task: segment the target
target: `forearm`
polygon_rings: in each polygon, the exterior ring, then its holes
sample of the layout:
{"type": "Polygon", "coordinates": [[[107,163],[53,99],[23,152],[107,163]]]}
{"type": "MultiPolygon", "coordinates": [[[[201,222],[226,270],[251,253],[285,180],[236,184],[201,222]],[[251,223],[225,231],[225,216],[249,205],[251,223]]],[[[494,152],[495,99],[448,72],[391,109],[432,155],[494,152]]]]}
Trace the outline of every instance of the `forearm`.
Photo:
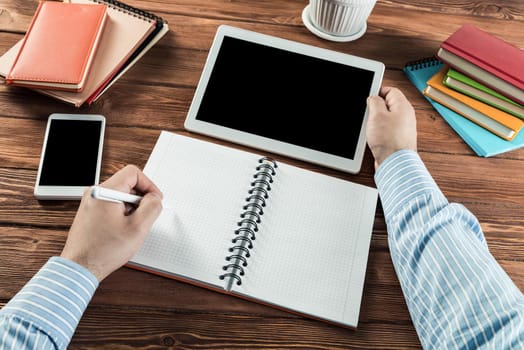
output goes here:
{"type": "Polygon", "coordinates": [[[97,279],[86,269],[70,261],[53,256],[42,268],[0,311],[0,345],[7,349],[66,349],[81,318],[98,285],[97,279]]]}
{"type": "Polygon", "coordinates": [[[449,204],[429,174],[416,153],[411,151],[400,151],[388,158],[379,168],[375,178],[379,191],[388,229],[388,238],[392,260],[404,293],[411,316],[424,348],[451,348],[472,347],[476,348],[489,342],[499,348],[505,348],[515,341],[524,341],[524,321],[523,316],[524,302],[522,294],[489,252],[480,226],[476,218],[460,204],[449,204]]]}

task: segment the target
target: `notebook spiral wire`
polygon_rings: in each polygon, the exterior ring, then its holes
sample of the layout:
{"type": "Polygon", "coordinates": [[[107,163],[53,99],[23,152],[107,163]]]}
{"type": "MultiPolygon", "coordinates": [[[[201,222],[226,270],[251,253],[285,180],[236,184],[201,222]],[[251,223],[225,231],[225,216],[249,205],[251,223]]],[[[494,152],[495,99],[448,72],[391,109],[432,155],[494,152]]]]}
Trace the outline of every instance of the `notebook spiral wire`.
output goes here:
{"type": "Polygon", "coordinates": [[[425,68],[442,64],[442,62],[432,55],[431,57],[425,57],[420,59],[407,62],[404,66],[408,67],[411,71],[425,68]]]}
{"type": "Polygon", "coordinates": [[[225,259],[227,263],[221,268],[226,272],[218,277],[222,280],[228,279],[226,289],[230,290],[235,280],[237,285],[242,285],[242,278],[245,274],[245,269],[248,264],[248,259],[251,256],[250,251],[253,247],[253,242],[256,238],[256,235],[264,213],[263,209],[266,205],[273,180],[276,175],[277,164],[274,160],[268,157],[264,157],[259,159],[253,179],[242,209],[243,210],[237,223],[238,227],[234,232],[235,236],[232,240],[233,245],[229,249],[229,254],[225,259]]]}
{"type": "Polygon", "coordinates": [[[144,10],[128,5],[120,1],[116,0],[93,0],[94,2],[104,4],[111,8],[115,9],[115,10],[124,12],[132,14],[133,16],[141,18],[145,20],[153,20],[162,21],[162,18],[144,10]]]}

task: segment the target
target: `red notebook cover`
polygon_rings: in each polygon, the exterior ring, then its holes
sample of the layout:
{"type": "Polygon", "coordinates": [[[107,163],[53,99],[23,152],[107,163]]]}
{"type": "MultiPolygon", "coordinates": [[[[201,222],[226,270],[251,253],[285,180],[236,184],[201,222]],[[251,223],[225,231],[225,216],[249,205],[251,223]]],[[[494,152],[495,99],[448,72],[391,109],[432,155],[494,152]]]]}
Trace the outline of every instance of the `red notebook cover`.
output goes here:
{"type": "Polygon", "coordinates": [[[103,30],[107,15],[107,6],[102,4],[77,4],[52,1],[41,1],[24,38],[22,46],[6,78],[6,83],[22,86],[71,91],[81,91],[88,73],[93,61],[93,57],[103,30]]]}
{"type": "Polygon", "coordinates": [[[520,89],[524,89],[524,51],[499,38],[494,36],[479,29],[472,25],[465,24],[441,44],[442,48],[474,64],[488,72],[513,85],[520,89]]]}

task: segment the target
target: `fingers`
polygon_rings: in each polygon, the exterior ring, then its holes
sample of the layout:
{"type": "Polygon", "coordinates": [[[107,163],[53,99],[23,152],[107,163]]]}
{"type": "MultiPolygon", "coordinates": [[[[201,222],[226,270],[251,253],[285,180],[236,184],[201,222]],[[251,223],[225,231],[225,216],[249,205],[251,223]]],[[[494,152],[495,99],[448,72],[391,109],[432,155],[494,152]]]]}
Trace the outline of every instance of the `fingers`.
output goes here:
{"type": "Polygon", "coordinates": [[[129,193],[133,190],[137,192],[145,194],[148,193],[156,193],[161,199],[163,195],[155,184],[137,167],[133,165],[127,165],[114,174],[114,175],[101,184],[105,187],[112,188],[121,191],[129,193]]]}
{"type": "Polygon", "coordinates": [[[149,193],[153,193],[157,195],[160,199],[163,198],[163,195],[159,188],[140,170],[135,166],[130,165],[134,172],[135,170],[136,179],[134,187],[138,192],[145,194],[149,193]]]}
{"type": "Polygon", "coordinates": [[[401,91],[397,88],[386,86],[380,88],[379,96],[370,96],[367,101],[370,109],[370,113],[373,115],[379,114],[381,112],[386,112],[391,110],[396,105],[396,101],[401,100],[404,96],[401,91]]]}
{"type": "Polygon", "coordinates": [[[137,175],[135,174],[140,170],[132,165],[128,165],[118,171],[114,174],[100,185],[104,185],[103,186],[124,192],[128,192],[135,187],[137,175]]]}
{"type": "Polygon", "coordinates": [[[405,96],[400,89],[392,87],[385,87],[381,90],[381,94],[384,98],[387,109],[394,112],[401,108],[407,104],[409,104],[409,102],[405,96]]]}
{"type": "Polygon", "coordinates": [[[131,219],[133,220],[135,225],[142,228],[141,231],[145,231],[148,232],[154,222],[160,214],[162,210],[162,198],[155,192],[149,192],[144,196],[139,205],[132,215],[131,219]]]}
{"type": "Polygon", "coordinates": [[[386,86],[381,88],[380,92],[380,96],[370,96],[367,101],[368,103],[371,119],[375,118],[378,115],[391,115],[389,114],[407,116],[414,115],[414,110],[412,105],[400,89],[386,86]]]}
{"type": "Polygon", "coordinates": [[[382,86],[379,95],[384,98],[392,89],[394,89],[393,87],[387,86],[382,86]]]}
{"type": "Polygon", "coordinates": [[[387,111],[387,107],[385,101],[382,97],[378,96],[369,96],[367,100],[368,108],[369,106],[370,115],[375,115],[381,113],[379,112],[387,111]]]}
{"type": "Polygon", "coordinates": [[[127,165],[114,174],[114,175],[101,184],[105,187],[110,188],[127,193],[139,192],[143,197],[138,208],[126,204],[124,207],[124,215],[128,216],[130,220],[134,221],[134,225],[145,229],[141,230],[147,232],[162,210],[162,201],[163,195],[156,185],[137,167],[133,165],[127,165]]]}

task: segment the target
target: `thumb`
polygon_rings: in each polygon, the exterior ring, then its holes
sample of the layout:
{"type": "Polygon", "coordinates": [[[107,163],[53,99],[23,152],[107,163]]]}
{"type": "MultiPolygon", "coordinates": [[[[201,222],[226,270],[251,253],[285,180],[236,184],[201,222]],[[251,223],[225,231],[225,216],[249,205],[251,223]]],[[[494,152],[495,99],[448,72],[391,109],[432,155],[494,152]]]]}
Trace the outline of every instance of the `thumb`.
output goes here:
{"type": "Polygon", "coordinates": [[[143,230],[148,232],[153,224],[160,214],[162,210],[162,201],[160,196],[157,193],[151,192],[146,194],[140,202],[140,204],[133,214],[133,221],[143,230]]]}
{"type": "Polygon", "coordinates": [[[369,109],[369,113],[372,114],[380,113],[382,111],[386,112],[388,110],[385,101],[382,97],[378,96],[370,96],[367,98],[367,102],[369,109]]]}

